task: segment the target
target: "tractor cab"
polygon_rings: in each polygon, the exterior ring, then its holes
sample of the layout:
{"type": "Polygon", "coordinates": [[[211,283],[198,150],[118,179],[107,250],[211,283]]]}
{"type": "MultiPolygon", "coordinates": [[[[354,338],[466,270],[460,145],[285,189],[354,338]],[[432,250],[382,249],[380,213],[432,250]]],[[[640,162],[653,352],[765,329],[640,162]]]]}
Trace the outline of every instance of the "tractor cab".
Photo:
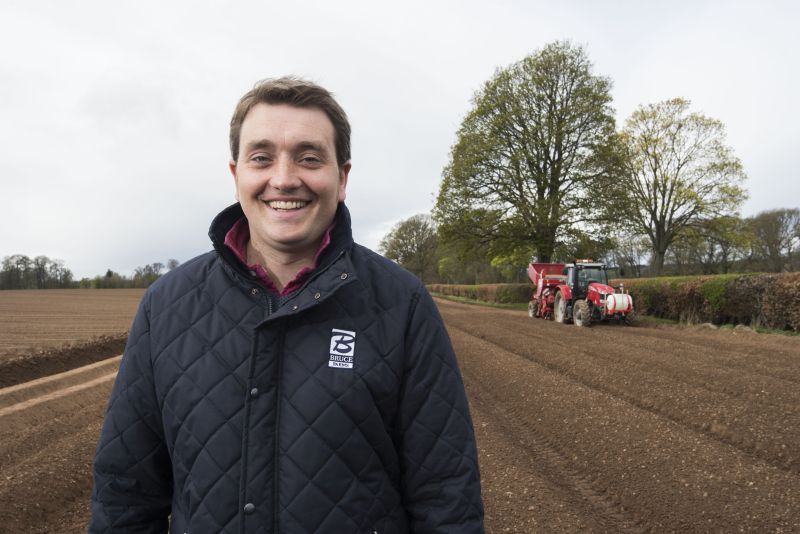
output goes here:
{"type": "Polygon", "coordinates": [[[578,260],[573,264],[566,264],[562,273],[566,278],[567,283],[572,291],[573,298],[586,298],[589,291],[589,285],[592,283],[608,286],[608,278],[605,265],[601,263],[596,263],[589,260],[578,260]]]}

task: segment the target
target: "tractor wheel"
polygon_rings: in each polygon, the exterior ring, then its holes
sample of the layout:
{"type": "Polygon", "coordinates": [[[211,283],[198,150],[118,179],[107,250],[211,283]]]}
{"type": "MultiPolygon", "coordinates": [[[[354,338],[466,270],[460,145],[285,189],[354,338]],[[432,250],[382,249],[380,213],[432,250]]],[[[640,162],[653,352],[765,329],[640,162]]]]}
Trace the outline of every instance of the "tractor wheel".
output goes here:
{"type": "Polygon", "coordinates": [[[630,326],[634,326],[636,323],[636,315],[635,311],[631,311],[629,314],[624,317],[624,321],[626,325],[630,326]]]}
{"type": "Polygon", "coordinates": [[[553,312],[554,320],[559,323],[566,323],[566,302],[563,297],[561,292],[557,292],[554,301],[554,310],[553,312]]]}
{"type": "Polygon", "coordinates": [[[528,313],[529,317],[534,318],[538,315],[538,301],[530,301],[528,304],[528,313]]]}
{"type": "Polygon", "coordinates": [[[574,309],[574,325],[581,327],[587,327],[591,325],[592,320],[591,311],[588,302],[582,299],[575,302],[574,309]]]}

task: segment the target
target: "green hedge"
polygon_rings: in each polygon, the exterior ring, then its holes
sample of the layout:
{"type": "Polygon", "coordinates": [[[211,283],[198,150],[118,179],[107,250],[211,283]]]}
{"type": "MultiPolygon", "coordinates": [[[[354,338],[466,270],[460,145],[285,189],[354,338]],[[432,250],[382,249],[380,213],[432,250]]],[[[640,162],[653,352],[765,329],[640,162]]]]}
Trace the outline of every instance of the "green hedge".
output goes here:
{"type": "Polygon", "coordinates": [[[518,303],[528,303],[531,297],[533,286],[530,284],[497,284],[463,285],[430,284],[426,287],[432,292],[487,302],[507,304],[518,303]]]}
{"type": "Polygon", "coordinates": [[[779,274],[745,274],[617,280],[612,281],[613,286],[623,282],[632,295],[637,312],[692,323],[702,322],[744,324],[759,327],[800,331],[800,273],[783,273],[779,274]]]}

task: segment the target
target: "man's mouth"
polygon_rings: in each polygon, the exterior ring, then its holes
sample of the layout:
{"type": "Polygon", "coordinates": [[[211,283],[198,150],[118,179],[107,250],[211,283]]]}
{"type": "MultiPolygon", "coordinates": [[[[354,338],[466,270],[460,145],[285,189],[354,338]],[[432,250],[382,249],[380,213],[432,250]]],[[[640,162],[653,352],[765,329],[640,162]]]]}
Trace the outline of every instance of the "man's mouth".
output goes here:
{"type": "Polygon", "coordinates": [[[268,201],[267,203],[271,208],[279,210],[292,210],[299,209],[303,208],[310,203],[307,201],[297,201],[299,200],[286,201],[278,200],[268,201]]]}

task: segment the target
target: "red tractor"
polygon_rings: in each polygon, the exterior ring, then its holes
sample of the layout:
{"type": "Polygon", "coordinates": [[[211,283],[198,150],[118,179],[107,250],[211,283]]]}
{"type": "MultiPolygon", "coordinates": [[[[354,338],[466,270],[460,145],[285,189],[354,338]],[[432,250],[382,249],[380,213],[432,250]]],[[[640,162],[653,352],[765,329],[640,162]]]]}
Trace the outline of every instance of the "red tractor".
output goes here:
{"type": "Polygon", "coordinates": [[[617,292],[609,285],[606,265],[588,260],[576,260],[574,264],[554,263],[530,263],[528,269],[528,274],[535,286],[528,308],[530,317],[540,317],[562,323],[574,322],[576,326],[588,326],[594,321],[605,321],[611,319],[628,323],[632,321],[634,312],[632,299],[621,283],[617,292]]]}

